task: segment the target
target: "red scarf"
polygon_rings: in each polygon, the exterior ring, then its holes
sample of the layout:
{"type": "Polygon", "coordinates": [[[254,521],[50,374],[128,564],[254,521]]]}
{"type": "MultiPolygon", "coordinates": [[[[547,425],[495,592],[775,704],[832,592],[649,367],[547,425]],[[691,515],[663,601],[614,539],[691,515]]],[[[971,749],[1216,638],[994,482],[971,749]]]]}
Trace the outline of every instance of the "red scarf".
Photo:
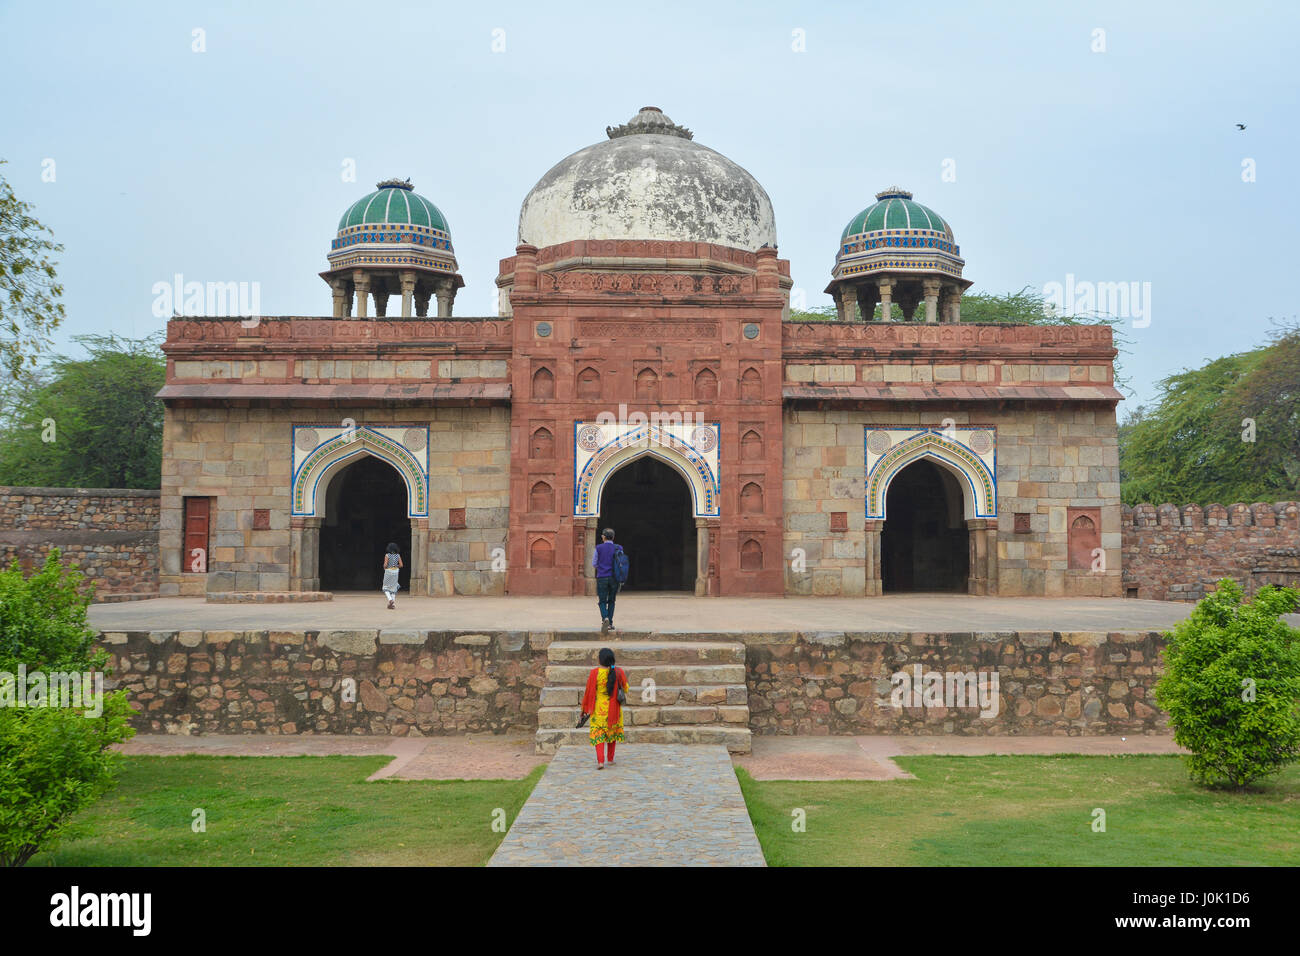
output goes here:
{"type": "MultiPolygon", "coordinates": [[[[616,681],[615,693],[610,696],[608,715],[608,723],[617,724],[621,718],[621,707],[617,699],[617,690],[620,686],[626,693],[628,686],[626,675],[621,668],[615,667],[616,681]]],[[[599,667],[591,669],[587,682],[582,704],[582,714],[594,714],[597,698],[597,682],[599,667]]]]}

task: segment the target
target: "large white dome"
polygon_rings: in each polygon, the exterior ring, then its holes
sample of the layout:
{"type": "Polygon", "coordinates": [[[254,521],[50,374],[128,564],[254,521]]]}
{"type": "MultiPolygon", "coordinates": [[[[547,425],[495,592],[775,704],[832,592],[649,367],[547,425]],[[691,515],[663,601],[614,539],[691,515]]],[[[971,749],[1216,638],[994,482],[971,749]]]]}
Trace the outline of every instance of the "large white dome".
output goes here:
{"type": "Polygon", "coordinates": [[[606,129],[609,139],[573,153],[546,173],[524,200],[520,214],[518,240],[540,248],[576,240],[631,239],[707,242],[754,251],[765,245],[776,246],[774,211],[766,191],[747,171],[719,153],[692,141],[690,131],[676,125],[656,107],[646,107],[624,126],[606,129]]]}

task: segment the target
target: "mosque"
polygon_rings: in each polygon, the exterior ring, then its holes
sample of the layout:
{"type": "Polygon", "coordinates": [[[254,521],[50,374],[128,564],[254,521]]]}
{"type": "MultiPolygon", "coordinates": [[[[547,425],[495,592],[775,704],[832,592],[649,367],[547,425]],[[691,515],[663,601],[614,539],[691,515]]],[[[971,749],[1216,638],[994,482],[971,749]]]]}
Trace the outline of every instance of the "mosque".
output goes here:
{"type": "Polygon", "coordinates": [[[963,258],[950,223],[903,188],[885,188],[862,210],[847,208],[827,287],[839,313],[828,321],[791,321],[789,262],[779,258],[774,208],[755,177],[652,106],[548,170],[523,200],[514,252],[500,262],[496,316],[455,315],[460,277],[447,218],[407,180],[384,181],[344,210],[327,255],[330,316],[178,317],[168,323],[160,542],[162,595],[250,595],[375,590],[384,546],[396,540],[406,558],[402,586],[415,594],[593,594],[590,557],[599,529],[612,526],[631,559],[630,589],[714,594],[869,596],[908,591],[1047,596],[1120,596],[1121,512],[1111,329],[1105,325],[1032,326],[962,323],[963,258]]]}

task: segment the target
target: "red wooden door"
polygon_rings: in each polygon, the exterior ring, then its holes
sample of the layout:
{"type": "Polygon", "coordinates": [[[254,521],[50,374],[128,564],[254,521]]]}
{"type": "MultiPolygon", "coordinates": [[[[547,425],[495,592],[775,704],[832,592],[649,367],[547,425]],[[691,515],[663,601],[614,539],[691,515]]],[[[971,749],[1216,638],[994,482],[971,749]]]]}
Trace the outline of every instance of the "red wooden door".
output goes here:
{"type": "Polygon", "coordinates": [[[185,506],[184,519],[184,547],[182,557],[182,571],[189,573],[202,573],[207,571],[210,516],[210,499],[206,497],[187,497],[184,502],[185,506]]]}

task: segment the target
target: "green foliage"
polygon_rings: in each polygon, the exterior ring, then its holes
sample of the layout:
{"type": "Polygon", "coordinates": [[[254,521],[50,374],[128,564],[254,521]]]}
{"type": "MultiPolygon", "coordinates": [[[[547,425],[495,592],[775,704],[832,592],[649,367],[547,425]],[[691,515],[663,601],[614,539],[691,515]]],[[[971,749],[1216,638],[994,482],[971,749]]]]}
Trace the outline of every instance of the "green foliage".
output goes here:
{"type": "MultiPolygon", "coordinates": [[[[119,755],[109,748],[133,735],[127,721],[131,711],[124,690],[104,694],[101,713],[89,717],[84,709],[54,706],[0,706],[0,866],[22,866],[40,849],[53,845],[68,829],[74,815],[111,786],[119,755]]],[[[81,589],[81,573],[64,566],[55,548],[40,571],[25,579],[17,564],[0,573],[0,678],[11,683],[13,696],[20,664],[29,672],[85,672],[104,669],[107,654],[94,646],[94,631],[85,624],[90,589],[81,589]]]]}
{"type": "Polygon", "coordinates": [[[59,355],[42,371],[12,383],[0,405],[0,484],[15,485],[85,487],[156,488],[160,487],[163,405],[155,396],[165,383],[165,360],[158,348],[157,335],[135,340],[109,335],[77,336],[90,355],[82,360],[59,355]]]}
{"type": "Polygon", "coordinates": [[[0,364],[12,377],[35,362],[37,355],[49,346],[49,334],[61,324],[66,312],[60,300],[63,290],[57,279],[52,254],[62,252],[62,246],[53,242],[47,229],[30,214],[33,204],[19,201],[7,181],[0,175],[0,364]]]}
{"type": "Polygon", "coordinates": [[[1297,609],[1298,595],[1294,589],[1263,587],[1251,603],[1243,603],[1242,589],[1227,578],[1219,582],[1218,591],[1200,601],[1189,618],[1177,624],[1165,653],[1165,672],[1155,688],[1155,701],[1169,713],[1176,743],[1192,752],[1186,761],[1192,778],[1203,784],[1225,784],[1242,788],[1300,758],[1300,631],[1287,625],[1280,617],[1297,609]]]}
{"type": "Polygon", "coordinates": [[[1125,504],[1173,502],[1198,504],[1290,500],[1300,497],[1300,328],[1283,330],[1269,346],[1217,359],[1199,369],[1185,371],[1162,380],[1157,404],[1130,412],[1119,432],[1122,496],[1125,504]],[[1254,420],[1254,441],[1246,440],[1246,419],[1254,420]]]}
{"type": "Polygon", "coordinates": [[[20,663],[43,670],[67,670],[103,665],[107,658],[106,652],[94,645],[96,633],[86,622],[87,608],[92,597],[93,585],[83,589],[84,577],[76,568],[62,564],[60,551],[54,547],[40,570],[26,577],[16,562],[0,572],[0,670],[12,671],[20,663]]]}

